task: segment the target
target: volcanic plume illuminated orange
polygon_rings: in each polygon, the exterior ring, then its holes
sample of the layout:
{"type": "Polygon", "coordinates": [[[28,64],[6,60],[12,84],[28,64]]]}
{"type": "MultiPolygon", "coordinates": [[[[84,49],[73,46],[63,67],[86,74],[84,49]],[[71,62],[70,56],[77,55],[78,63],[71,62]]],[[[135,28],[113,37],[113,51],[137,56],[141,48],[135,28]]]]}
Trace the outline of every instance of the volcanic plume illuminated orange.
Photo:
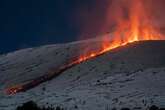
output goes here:
{"type": "MultiPolygon", "coordinates": [[[[125,18],[122,16],[116,16],[117,22],[117,24],[115,30],[112,34],[113,34],[113,37],[109,39],[111,39],[112,40],[107,40],[109,36],[104,36],[100,39],[102,39],[102,44],[99,51],[92,51],[88,53],[81,55],[78,62],[82,62],[83,61],[99,55],[104,53],[110,50],[120,46],[125,45],[132,42],[146,40],[165,40],[165,39],[152,24],[150,18],[152,15],[148,12],[146,12],[146,3],[143,2],[146,0],[117,0],[121,2],[120,3],[124,4],[125,8],[128,10],[127,13],[128,14],[127,18],[125,18]]],[[[124,12],[121,14],[124,15],[124,12]]],[[[117,6],[120,7],[120,6],[121,5],[117,6]]]]}

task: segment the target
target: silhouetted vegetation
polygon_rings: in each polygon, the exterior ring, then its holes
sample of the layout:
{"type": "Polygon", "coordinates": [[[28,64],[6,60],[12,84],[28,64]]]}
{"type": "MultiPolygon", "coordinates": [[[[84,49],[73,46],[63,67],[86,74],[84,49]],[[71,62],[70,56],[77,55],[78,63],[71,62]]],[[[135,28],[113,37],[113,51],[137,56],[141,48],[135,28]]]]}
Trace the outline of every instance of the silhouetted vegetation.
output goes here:
{"type": "MultiPolygon", "coordinates": [[[[147,109],[146,110],[165,110],[165,108],[159,108],[158,106],[154,105],[151,106],[147,109]]],[[[121,110],[131,110],[133,109],[127,108],[121,108],[121,110]]],[[[145,109],[140,108],[142,109],[137,109],[139,110],[143,110],[145,109]]],[[[116,108],[116,110],[117,110],[117,109],[116,108]]]]}
{"type": "Polygon", "coordinates": [[[121,108],[121,110],[131,110],[128,108],[121,108]]]}
{"type": "MultiPolygon", "coordinates": [[[[42,106],[44,107],[39,107],[35,102],[31,101],[25,103],[21,106],[19,106],[15,109],[18,110],[64,110],[64,108],[62,108],[59,106],[55,107],[49,106],[46,107],[42,106]]],[[[165,110],[165,108],[159,108],[158,106],[154,105],[151,106],[145,110],[165,110]]],[[[129,108],[124,108],[118,109],[116,108],[112,108],[112,110],[133,110],[129,108]]],[[[78,106],[76,105],[73,107],[76,109],[78,109],[78,106]]],[[[137,110],[144,110],[140,107],[141,108],[137,110]]]]}
{"type": "Polygon", "coordinates": [[[148,109],[151,110],[159,110],[159,108],[157,106],[153,105],[148,109]]]}
{"type": "Polygon", "coordinates": [[[34,101],[30,101],[25,103],[21,106],[19,106],[15,109],[18,110],[64,110],[64,109],[58,106],[54,108],[55,107],[50,106],[46,107],[39,107],[34,101]]]}
{"type": "Polygon", "coordinates": [[[142,107],[137,107],[133,109],[129,108],[120,108],[122,109],[113,108],[110,110],[165,110],[165,108],[159,108],[158,106],[154,105],[151,106],[146,109],[140,108],[142,107]]]}

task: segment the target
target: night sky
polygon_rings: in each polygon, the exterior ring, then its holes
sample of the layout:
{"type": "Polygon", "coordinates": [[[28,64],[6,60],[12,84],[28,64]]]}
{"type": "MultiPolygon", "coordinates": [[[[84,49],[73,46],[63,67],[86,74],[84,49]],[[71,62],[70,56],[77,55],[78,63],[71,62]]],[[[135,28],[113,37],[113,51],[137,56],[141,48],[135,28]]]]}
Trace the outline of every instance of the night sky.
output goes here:
{"type": "Polygon", "coordinates": [[[1,0],[0,3],[0,15],[1,13],[0,22],[0,53],[5,53],[24,48],[49,44],[57,43],[61,43],[73,41],[78,40],[79,36],[85,33],[92,36],[95,36],[91,34],[97,32],[96,27],[99,27],[103,21],[102,21],[107,5],[107,0],[102,1],[98,0],[1,0]]]}
{"type": "MultiPolygon", "coordinates": [[[[112,14],[108,11],[112,11],[114,10],[109,10],[109,6],[113,0],[4,0],[0,0],[0,54],[9,52],[24,48],[57,43],[63,43],[77,40],[84,39],[91,37],[94,37],[99,34],[107,32],[111,26],[105,26],[106,22],[107,13],[112,14]],[[104,26],[107,28],[103,28],[104,26]]],[[[153,7],[157,8],[153,10],[159,12],[157,16],[164,14],[164,6],[165,0],[148,0],[152,1],[153,7]]],[[[164,21],[165,17],[161,19],[164,21]]],[[[113,27],[113,20],[112,25],[113,27]]]]}

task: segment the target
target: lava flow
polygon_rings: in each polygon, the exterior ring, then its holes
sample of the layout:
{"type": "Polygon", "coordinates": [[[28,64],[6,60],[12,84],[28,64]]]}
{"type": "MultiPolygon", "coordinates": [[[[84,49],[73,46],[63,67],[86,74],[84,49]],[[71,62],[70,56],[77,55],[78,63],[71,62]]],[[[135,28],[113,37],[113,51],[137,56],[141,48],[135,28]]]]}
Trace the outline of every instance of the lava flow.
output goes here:
{"type": "Polygon", "coordinates": [[[151,40],[165,40],[165,38],[159,33],[157,29],[155,29],[151,22],[149,20],[151,15],[150,14],[145,12],[145,5],[143,2],[144,0],[125,0],[125,9],[126,7],[128,11],[127,14],[128,14],[127,18],[125,18],[122,16],[118,16],[117,23],[117,25],[115,31],[112,33],[114,37],[110,38],[112,40],[107,40],[109,36],[105,36],[101,38],[101,46],[99,50],[95,51],[87,52],[86,54],[80,55],[80,57],[78,59],[71,62],[61,67],[57,68],[53,71],[48,72],[48,73],[29,82],[11,87],[8,88],[4,91],[8,94],[14,94],[16,93],[25,91],[30,89],[38,85],[55,77],[62,73],[64,71],[72,67],[85,61],[103,54],[113,49],[136,41],[151,40]],[[129,5],[127,6],[128,3],[127,2],[129,1],[129,5]]]}

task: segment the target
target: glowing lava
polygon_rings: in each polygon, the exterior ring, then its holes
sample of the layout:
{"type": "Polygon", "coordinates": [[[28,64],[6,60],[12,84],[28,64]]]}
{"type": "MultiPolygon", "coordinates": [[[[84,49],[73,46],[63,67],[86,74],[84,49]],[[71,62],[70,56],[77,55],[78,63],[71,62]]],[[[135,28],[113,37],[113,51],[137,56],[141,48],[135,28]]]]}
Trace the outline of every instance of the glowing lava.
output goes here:
{"type": "Polygon", "coordinates": [[[144,0],[120,0],[121,2],[121,3],[125,4],[125,8],[127,8],[128,12],[127,11],[128,16],[129,17],[125,18],[122,16],[116,16],[120,18],[117,19],[117,25],[115,31],[113,32],[113,36],[115,36],[110,39],[112,40],[107,40],[109,36],[103,36],[102,39],[102,45],[100,50],[94,51],[81,55],[79,59],[79,62],[85,61],[86,60],[104,53],[111,50],[112,49],[137,41],[152,40],[165,40],[165,38],[152,26],[152,22],[150,20],[151,15],[144,10],[146,10],[145,7],[144,0]]]}
{"type": "Polygon", "coordinates": [[[18,85],[5,89],[5,92],[8,94],[16,94],[14,93],[25,91],[34,87],[38,85],[55,77],[60,74],[64,71],[70,68],[87,60],[103,54],[111,50],[112,49],[125,45],[132,42],[146,40],[165,40],[163,36],[153,27],[151,22],[149,20],[151,15],[145,12],[145,7],[143,2],[144,0],[122,0],[127,3],[129,1],[129,5],[126,7],[128,10],[128,16],[126,20],[123,16],[119,16],[116,28],[112,35],[115,37],[109,38],[112,40],[109,40],[108,35],[101,38],[101,47],[95,51],[85,52],[85,54],[80,55],[80,57],[79,58],[60,67],[50,71],[46,74],[40,77],[36,78],[29,82],[18,85]]]}

